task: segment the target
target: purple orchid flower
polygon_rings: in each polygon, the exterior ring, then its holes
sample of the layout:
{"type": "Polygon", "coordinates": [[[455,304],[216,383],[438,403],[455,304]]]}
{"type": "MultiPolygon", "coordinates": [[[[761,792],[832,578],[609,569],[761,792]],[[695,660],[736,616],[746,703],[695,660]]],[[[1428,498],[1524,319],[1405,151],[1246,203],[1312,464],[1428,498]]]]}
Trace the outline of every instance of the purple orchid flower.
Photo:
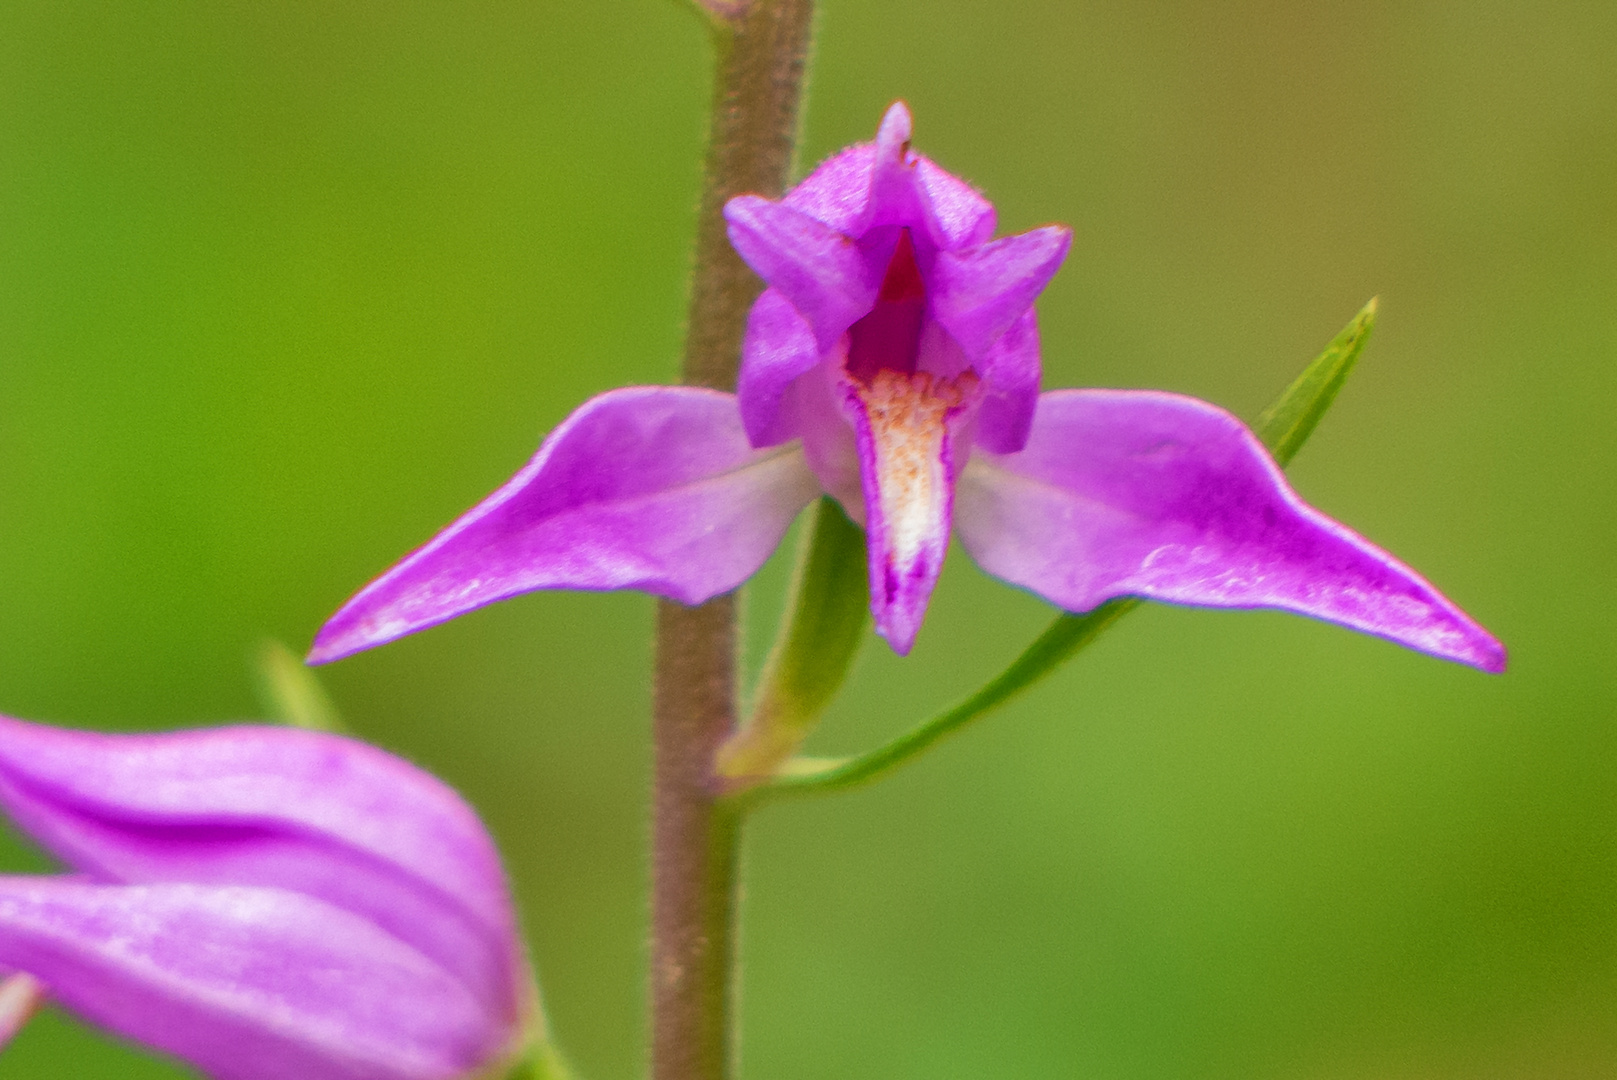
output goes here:
{"type": "Polygon", "coordinates": [[[900,654],[910,650],[939,574],[952,527],[982,569],[1074,612],[1124,594],[1204,607],[1284,608],[1494,672],[1505,666],[1502,645],[1409,567],[1301,501],[1253,434],[1229,413],[1196,399],[1154,391],[1062,390],[1040,394],[1040,347],[1033,303],[1066,255],[1071,233],[1054,226],[993,240],[995,210],[977,191],[909,148],[911,117],[902,102],[888,110],[875,141],[840,151],[777,202],[744,194],[725,207],[732,244],[768,285],[749,315],[736,396],[684,386],[612,390],[587,402],[547,438],[530,464],[499,490],[354,596],[319,632],[309,659],[331,661],[521,592],[546,588],[639,589],[693,604],[734,588],[760,568],[800,509],[827,492],[867,531],[871,604],[877,629],[900,654]]]}
{"type": "Polygon", "coordinates": [[[152,735],[113,735],[68,731],[0,717],[0,805],[22,829],[74,872],[63,876],[0,876],[0,967],[14,971],[9,1018],[20,1019],[38,1000],[40,989],[90,1021],[185,1059],[220,1080],[444,1080],[469,1077],[507,1061],[537,1029],[537,1002],[498,854],[474,812],[451,788],[407,762],[350,738],[289,728],[244,726],[152,735]]]}

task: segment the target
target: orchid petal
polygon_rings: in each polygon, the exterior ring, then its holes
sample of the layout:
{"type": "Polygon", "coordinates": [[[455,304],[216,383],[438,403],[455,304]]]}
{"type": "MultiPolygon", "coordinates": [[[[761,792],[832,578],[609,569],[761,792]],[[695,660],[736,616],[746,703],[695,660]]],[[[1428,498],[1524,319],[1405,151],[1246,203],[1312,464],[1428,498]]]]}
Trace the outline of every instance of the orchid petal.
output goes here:
{"type": "Polygon", "coordinates": [[[991,452],[1010,453],[1023,449],[1030,433],[1038,400],[1041,375],[1041,348],[1035,310],[1030,306],[989,349],[979,368],[983,376],[984,396],[978,416],[976,444],[991,452]]]}
{"type": "Polygon", "coordinates": [[[797,514],[819,491],[797,448],[756,451],[748,443],[734,396],[690,387],[637,387],[611,391],[586,402],[546,439],[533,461],[504,486],[356,595],[320,630],[309,658],[326,662],[391,640],[516,594],[546,588],[599,590],[635,588],[694,604],[735,588],[763,564],[797,514]]]}
{"type": "Polygon", "coordinates": [[[1203,401],[1159,392],[1093,390],[1052,392],[1041,397],[1028,444],[1019,454],[975,456],[960,477],[958,518],[962,542],[983,569],[1072,611],[1087,611],[1110,597],[1134,595],[1178,603],[1231,608],[1279,608],[1330,621],[1489,671],[1502,671],[1506,655],[1498,642],[1410,568],[1300,500],[1251,431],[1229,414],[1203,401]]]}
{"type": "Polygon", "coordinates": [[[220,1080],[452,1080],[508,1050],[509,1030],[491,1020],[461,982],[418,951],[361,917],[308,896],[279,889],[178,884],[100,885],[59,878],[0,877],[0,963],[28,971],[49,986],[53,997],[92,1022],[186,1059],[220,1080]]]}
{"type": "Polygon", "coordinates": [[[476,993],[488,1011],[515,1025],[527,1007],[528,977],[497,852],[473,810],[448,786],[410,763],[353,739],[290,728],[242,726],[156,734],[106,734],[62,729],[0,717],[0,804],[23,829],[69,867],[103,881],[130,883],[179,882],[280,887],[307,894],[365,917],[454,973],[476,993]]]}
{"type": "Polygon", "coordinates": [[[868,552],[871,605],[877,631],[900,656],[910,651],[941,570],[948,543],[954,497],[955,466],[950,422],[959,411],[963,397],[949,384],[924,373],[906,374],[884,369],[870,384],[849,383],[846,390],[847,413],[853,419],[858,451],[868,552]]]}
{"type": "Polygon", "coordinates": [[[974,361],[985,357],[989,349],[1029,308],[1058,269],[1070,246],[1071,234],[1065,227],[1051,226],[1003,238],[970,249],[939,253],[933,270],[931,303],[934,316],[956,339],[974,361]]]}
{"type": "Polygon", "coordinates": [[[870,199],[871,175],[876,152],[873,143],[859,143],[848,147],[824,161],[780,199],[784,205],[813,217],[839,233],[854,234],[864,220],[870,199]]]}
{"type": "Polygon", "coordinates": [[[738,196],[724,206],[729,236],[736,251],[762,279],[786,297],[814,330],[820,353],[828,352],[842,334],[874,305],[885,263],[875,269],[851,239],[806,213],[754,196],[738,196]]]}
{"type": "Polygon", "coordinates": [[[940,250],[953,250],[985,243],[992,236],[996,226],[996,213],[991,203],[966,182],[948,172],[923,155],[915,154],[915,178],[923,206],[926,210],[928,229],[940,250]]]}
{"type": "MultiPolygon", "coordinates": [[[[847,383],[828,363],[810,371],[793,383],[788,392],[788,402],[801,433],[805,460],[823,492],[838,500],[851,519],[863,525],[866,519],[861,475],[860,444],[848,417],[854,406],[849,404],[847,383]]],[[[840,356],[834,353],[835,369],[841,369],[840,356]]]]}
{"type": "Polygon", "coordinates": [[[899,101],[884,116],[877,142],[854,144],[828,158],[781,198],[783,204],[817,219],[838,232],[851,236],[860,235],[879,219],[902,225],[925,225],[928,236],[939,250],[952,250],[984,243],[993,235],[996,220],[993,205],[970,185],[911,149],[900,158],[910,137],[909,111],[899,101]],[[900,198],[900,207],[887,206],[879,213],[872,210],[874,176],[878,161],[886,162],[885,168],[902,167],[911,174],[890,197],[900,198]],[[918,209],[922,220],[908,220],[918,209]],[[902,191],[905,184],[913,187],[913,194],[902,191]]]}
{"type": "Polygon", "coordinates": [[[811,327],[781,292],[770,287],[761,294],[749,314],[743,346],[737,396],[747,436],[755,448],[780,444],[798,434],[789,409],[782,406],[790,383],[819,363],[821,356],[811,327]]]}
{"type": "Polygon", "coordinates": [[[912,226],[921,224],[925,216],[916,186],[914,162],[909,147],[913,124],[907,106],[900,101],[889,107],[880,124],[876,138],[867,211],[859,226],[860,235],[882,226],[912,226]]]}

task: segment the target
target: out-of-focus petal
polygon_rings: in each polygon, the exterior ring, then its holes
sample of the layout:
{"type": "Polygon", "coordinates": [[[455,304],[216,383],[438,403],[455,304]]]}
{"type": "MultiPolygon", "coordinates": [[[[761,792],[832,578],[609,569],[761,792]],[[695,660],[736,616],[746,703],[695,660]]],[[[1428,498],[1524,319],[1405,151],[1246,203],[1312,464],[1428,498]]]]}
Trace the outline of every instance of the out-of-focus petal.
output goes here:
{"type": "Polygon", "coordinates": [[[974,361],[985,357],[989,349],[1028,309],[1058,269],[1069,248],[1072,233],[1063,226],[1051,226],[1003,238],[970,249],[940,253],[933,268],[931,303],[934,316],[955,338],[974,361]]]}
{"type": "Polygon", "coordinates": [[[990,348],[978,368],[982,375],[984,395],[978,418],[976,444],[994,453],[1011,453],[1022,449],[1029,436],[1039,395],[1041,375],[1041,355],[1036,313],[1030,306],[990,348]]]}
{"type": "Polygon", "coordinates": [[[783,407],[789,385],[820,361],[821,355],[811,327],[782,293],[772,288],[765,290],[750,311],[744,340],[737,395],[746,434],[754,447],[774,446],[798,435],[790,410],[783,407]]]}
{"type": "Polygon", "coordinates": [[[26,1023],[43,1005],[48,995],[46,987],[35,977],[25,972],[13,972],[0,978],[0,1051],[12,1041],[26,1023]]]}
{"type": "Polygon", "coordinates": [[[731,198],[724,210],[732,245],[752,269],[772,287],[786,297],[813,329],[820,353],[828,351],[849,326],[871,309],[879,288],[885,260],[876,268],[854,241],[815,218],[779,203],[748,195],[731,198]]]}
{"type": "Polygon", "coordinates": [[[954,499],[955,464],[951,422],[960,414],[966,395],[955,385],[927,374],[882,370],[868,385],[851,381],[846,384],[846,408],[856,434],[868,550],[871,605],[876,629],[900,655],[907,654],[914,642],[946,554],[954,499]]]}
{"type": "Polygon", "coordinates": [[[534,459],[507,484],[357,594],[328,621],[315,640],[309,659],[323,663],[386,642],[519,593],[548,588],[599,590],[634,588],[694,604],[735,588],[762,565],[796,515],[820,491],[796,447],[757,451],[749,444],[733,395],[689,387],[635,387],[608,392],[585,403],[546,439],[534,459]]]}
{"type": "Polygon", "coordinates": [[[95,1023],[184,1058],[220,1080],[449,1080],[463,1076],[505,1052],[512,1032],[492,1019],[463,983],[423,954],[359,916],[305,895],[278,889],[177,884],[100,885],[58,878],[0,877],[0,963],[32,972],[69,1009],[95,1023]]]}
{"type": "Polygon", "coordinates": [[[1248,428],[1220,408],[1194,399],[1155,391],[1056,391],[1041,397],[1029,442],[1019,454],[974,456],[960,477],[957,519],[963,544],[987,572],[1032,590],[1067,610],[1085,611],[1113,596],[1136,595],[1170,602],[1232,608],[1274,607],[1320,618],[1489,671],[1503,670],[1505,650],[1494,638],[1407,566],[1301,501],[1248,428]]]}
{"type": "Polygon", "coordinates": [[[69,730],[0,717],[0,804],[24,830],[69,867],[102,881],[130,883],[181,882],[279,887],[305,893],[365,917],[459,976],[490,1012],[515,1025],[527,1009],[528,973],[518,947],[510,897],[497,852],[473,810],[447,785],[406,761],[351,738],[284,727],[239,726],[153,734],[108,734],[69,730]]]}

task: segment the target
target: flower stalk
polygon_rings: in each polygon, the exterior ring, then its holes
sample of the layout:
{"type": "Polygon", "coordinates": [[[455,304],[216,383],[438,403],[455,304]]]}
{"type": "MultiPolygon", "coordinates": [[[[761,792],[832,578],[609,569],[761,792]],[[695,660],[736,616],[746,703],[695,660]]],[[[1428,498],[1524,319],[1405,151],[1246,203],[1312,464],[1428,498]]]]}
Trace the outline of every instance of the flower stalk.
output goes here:
{"type": "MultiPolygon", "coordinates": [[[[654,759],[651,960],[651,1073],[654,1080],[722,1080],[732,1074],[735,1040],[732,1030],[739,823],[734,811],[719,804],[713,764],[720,746],[735,730],[736,608],[733,593],[691,609],[665,599],[658,603],[653,716],[654,759]]],[[[793,158],[813,10],[812,0],[752,0],[731,18],[714,21],[715,77],[681,382],[722,390],[733,389],[747,314],[762,285],[728,243],[722,207],[734,196],[748,191],[777,197],[784,189],[793,158]]]]}
{"type": "Polygon", "coordinates": [[[831,498],[822,498],[814,513],[813,524],[806,529],[784,617],[777,638],[762,671],[751,712],[744,726],[726,741],[718,756],[718,772],[734,790],[768,780],[805,740],[841,686],[869,626],[865,535],[831,498]]]}

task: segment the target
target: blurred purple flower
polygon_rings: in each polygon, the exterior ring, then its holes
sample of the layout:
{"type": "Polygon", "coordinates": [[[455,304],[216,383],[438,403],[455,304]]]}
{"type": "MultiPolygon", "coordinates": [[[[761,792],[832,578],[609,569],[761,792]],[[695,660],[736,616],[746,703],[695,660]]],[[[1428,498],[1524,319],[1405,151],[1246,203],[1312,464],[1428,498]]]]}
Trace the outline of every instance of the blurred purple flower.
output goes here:
{"type": "Polygon", "coordinates": [[[732,245],[768,285],[749,315],[736,396],[684,386],[612,390],[587,402],[546,439],[533,461],[507,484],[353,597],[319,632],[309,659],[329,662],[518,593],[545,588],[640,589],[693,604],[736,587],[761,566],[798,512],[823,490],[867,529],[871,604],[877,629],[900,654],[910,650],[941,568],[952,524],[981,568],[1075,612],[1123,594],[1218,608],[1284,608],[1494,672],[1504,668],[1503,646],[1407,566],[1301,501],[1252,432],[1224,410],[1195,399],[1154,391],[1064,390],[1039,395],[1040,348],[1033,302],[1068,252],[1069,230],[1052,226],[994,240],[995,210],[977,191],[909,148],[910,115],[901,102],[888,110],[874,143],[850,146],[822,164],[779,202],[741,195],[725,207],[732,245]]]}
{"type": "MultiPolygon", "coordinates": [[[[469,1076],[515,1053],[538,1022],[535,997],[498,854],[476,815],[454,791],[422,770],[371,746],[338,736],[289,728],[243,726],[164,734],[114,735],[68,731],[0,717],[0,804],[20,827],[74,872],[63,876],[0,876],[0,967],[38,980],[53,998],[90,1021],[184,1059],[220,1080],[442,1080],[469,1076]]],[[[37,986],[9,983],[8,1022],[38,1002],[37,986]]]]}

